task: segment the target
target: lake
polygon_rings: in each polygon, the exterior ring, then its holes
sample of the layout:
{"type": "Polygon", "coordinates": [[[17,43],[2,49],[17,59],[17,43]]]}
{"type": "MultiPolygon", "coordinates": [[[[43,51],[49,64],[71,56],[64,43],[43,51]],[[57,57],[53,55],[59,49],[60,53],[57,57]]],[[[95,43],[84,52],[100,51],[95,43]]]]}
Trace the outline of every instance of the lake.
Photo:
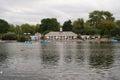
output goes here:
{"type": "Polygon", "coordinates": [[[39,42],[34,42],[33,44],[15,43],[0,43],[0,80],[120,80],[120,43],[104,43],[85,41],[55,41],[57,42],[52,42],[49,44],[43,44],[39,42]]]}

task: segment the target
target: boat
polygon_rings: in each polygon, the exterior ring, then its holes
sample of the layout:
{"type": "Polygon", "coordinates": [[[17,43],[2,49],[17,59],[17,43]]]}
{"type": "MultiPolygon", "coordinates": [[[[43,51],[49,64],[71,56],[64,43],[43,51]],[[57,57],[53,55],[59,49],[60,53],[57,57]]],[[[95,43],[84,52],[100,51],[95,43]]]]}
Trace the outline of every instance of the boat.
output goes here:
{"type": "Polygon", "coordinates": [[[118,40],[110,39],[109,42],[118,42],[118,40]]]}
{"type": "Polygon", "coordinates": [[[41,43],[46,44],[48,44],[52,42],[49,40],[42,40],[41,43]]]}
{"type": "Polygon", "coordinates": [[[33,43],[29,41],[25,41],[24,44],[31,44],[33,43]]]}

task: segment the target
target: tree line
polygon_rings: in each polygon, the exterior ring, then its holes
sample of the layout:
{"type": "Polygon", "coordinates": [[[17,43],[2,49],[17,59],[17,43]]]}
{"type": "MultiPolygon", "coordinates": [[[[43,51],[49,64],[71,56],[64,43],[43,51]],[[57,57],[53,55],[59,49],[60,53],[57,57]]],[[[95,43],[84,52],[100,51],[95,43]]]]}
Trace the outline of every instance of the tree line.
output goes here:
{"type": "Polygon", "coordinates": [[[63,31],[72,31],[79,35],[101,35],[103,37],[115,37],[119,38],[120,34],[120,20],[115,20],[115,18],[111,12],[107,11],[102,11],[97,10],[93,11],[89,13],[89,18],[85,22],[83,18],[79,18],[73,21],[73,22],[70,20],[65,21],[62,26],[59,22],[58,22],[56,18],[46,18],[42,19],[40,24],[32,25],[26,23],[21,25],[16,25],[10,24],[6,21],[2,19],[0,19],[0,39],[7,39],[5,38],[14,39],[18,39],[18,37],[23,36],[24,36],[24,33],[31,33],[32,35],[36,33],[37,32],[38,32],[44,35],[49,32],[52,31],[59,31],[60,27],[64,28],[63,29],[63,31]],[[12,37],[9,36],[12,35],[12,37]]]}

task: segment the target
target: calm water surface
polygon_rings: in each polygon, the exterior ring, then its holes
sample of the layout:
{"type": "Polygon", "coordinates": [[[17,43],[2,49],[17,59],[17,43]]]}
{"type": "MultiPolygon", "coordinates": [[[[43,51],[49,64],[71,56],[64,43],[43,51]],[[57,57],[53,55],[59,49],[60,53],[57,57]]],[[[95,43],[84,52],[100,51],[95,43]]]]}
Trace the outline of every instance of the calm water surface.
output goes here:
{"type": "Polygon", "coordinates": [[[86,42],[74,41],[69,41],[67,42],[60,41],[56,42],[53,42],[49,44],[43,44],[36,42],[36,43],[25,45],[27,44],[21,43],[0,43],[0,80],[120,80],[120,43],[102,43],[92,42],[84,41],[86,42]]]}

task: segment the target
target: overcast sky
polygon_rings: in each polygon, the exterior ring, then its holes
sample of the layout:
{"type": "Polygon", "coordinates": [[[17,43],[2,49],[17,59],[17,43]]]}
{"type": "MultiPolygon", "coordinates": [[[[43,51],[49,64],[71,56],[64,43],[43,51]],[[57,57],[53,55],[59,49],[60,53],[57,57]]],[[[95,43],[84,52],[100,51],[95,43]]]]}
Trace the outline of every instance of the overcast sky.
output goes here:
{"type": "Polygon", "coordinates": [[[78,18],[82,18],[86,20],[88,19],[88,17],[89,13],[95,10],[100,10],[109,11],[113,14],[116,19],[120,19],[120,0],[0,0],[0,19],[3,19],[7,21],[12,24],[21,24],[25,23],[34,24],[40,23],[41,19],[46,18],[57,18],[58,22],[62,23],[61,24],[65,21],[71,19],[69,20],[73,20],[72,21],[77,19],[78,18]]]}

